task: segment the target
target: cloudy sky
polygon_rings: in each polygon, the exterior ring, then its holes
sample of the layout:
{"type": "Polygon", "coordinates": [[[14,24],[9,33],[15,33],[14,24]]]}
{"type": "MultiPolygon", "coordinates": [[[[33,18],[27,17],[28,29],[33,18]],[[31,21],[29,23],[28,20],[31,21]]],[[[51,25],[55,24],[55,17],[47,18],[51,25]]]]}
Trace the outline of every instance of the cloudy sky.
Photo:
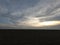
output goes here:
{"type": "Polygon", "coordinates": [[[0,29],[10,28],[11,29],[60,29],[60,0],[0,0],[0,29]]]}

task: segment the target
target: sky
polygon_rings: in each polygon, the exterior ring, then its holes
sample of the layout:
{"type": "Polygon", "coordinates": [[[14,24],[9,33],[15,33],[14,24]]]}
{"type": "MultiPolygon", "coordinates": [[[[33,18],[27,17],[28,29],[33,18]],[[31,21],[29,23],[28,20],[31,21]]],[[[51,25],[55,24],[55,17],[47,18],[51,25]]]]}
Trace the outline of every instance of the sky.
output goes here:
{"type": "Polygon", "coordinates": [[[11,29],[60,29],[60,0],[0,0],[0,29],[6,29],[10,28],[11,29]]]}

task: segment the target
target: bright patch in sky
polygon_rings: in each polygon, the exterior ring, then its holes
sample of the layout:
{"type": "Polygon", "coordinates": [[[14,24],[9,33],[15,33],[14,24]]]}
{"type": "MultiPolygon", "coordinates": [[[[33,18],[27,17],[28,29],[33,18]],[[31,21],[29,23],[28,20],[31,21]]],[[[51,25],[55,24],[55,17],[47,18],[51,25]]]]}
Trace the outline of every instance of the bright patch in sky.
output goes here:
{"type": "Polygon", "coordinates": [[[45,21],[47,22],[42,22],[41,25],[44,26],[49,26],[60,25],[60,21],[45,21]]]}
{"type": "Polygon", "coordinates": [[[60,21],[45,21],[41,22],[38,18],[30,18],[29,20],[21,22],[22,23],[18,23],[18,25],[23,25],[36,27],[40,27],[49,26],[60,25],[60,21]]]}

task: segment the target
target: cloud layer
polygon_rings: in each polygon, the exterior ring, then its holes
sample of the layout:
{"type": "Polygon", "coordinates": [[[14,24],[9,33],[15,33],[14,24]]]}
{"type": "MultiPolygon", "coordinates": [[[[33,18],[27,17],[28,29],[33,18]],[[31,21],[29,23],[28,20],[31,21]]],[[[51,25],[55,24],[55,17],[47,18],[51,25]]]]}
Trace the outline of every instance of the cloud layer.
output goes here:
{"type": "MultiPolygon", "coordinates": [[[[22,29],[25,28],[31,28],[29,29],[34,28],[34,29],[37,28],[35,29],[39,28],[41,28],[39,29],[46,27],[44,28],[48,29],[50,28],[48,28],[42,24],[43,23],[45,22],[48,23],[48,21],[56,23],[56,24],[56,25],[54,25],[52,26],[57,26],[58,28],[57,24],[58,25],[60,25],[60,0],[0,0],[0,23],[3,23],[4,25],[4,23],[8,24],[12,24],[16,27],[14,28],[18,28],[17,29],[21,27],[22,29]],[[55,22],[59,22],[57,23],[55,22]],[[39,26],[39,24],[40,24],[40,25],[39,26]],[[42,25],[43,25],[43,26],[42,27],[42,25]],[[36,26],[37,26],[37,27],[36,28],[36,26]]],[[[48,27],[50,27],[51,30],[52,29],[51,26],[48,25],[48,27]]],[[[1,25],[0,27],[3,27],[2,24],[1,25]]],[[[11,25],[10,26],[11,28],[11,25]]],[[[6,27],[7,27],[7,26],[6,25],[6,27]]],[[[54,27],[54,29],[55,29],[55,28],[54,27]]]]}

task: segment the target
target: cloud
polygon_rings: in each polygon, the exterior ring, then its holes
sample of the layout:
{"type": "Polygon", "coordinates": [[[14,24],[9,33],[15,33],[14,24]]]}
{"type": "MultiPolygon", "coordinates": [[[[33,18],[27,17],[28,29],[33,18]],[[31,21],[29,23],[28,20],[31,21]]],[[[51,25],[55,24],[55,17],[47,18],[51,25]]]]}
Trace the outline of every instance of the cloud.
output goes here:
{"type": "MultiPolygon", "coordinates": [[[[26,28],[30,27],[28,28],[33,28],[37,26],[37,28],[41,26],[42,26],[42,23],[47,22],[48,24],[49,20],[51,22],[57,22],[55,21],[59,22],[59,23],[55,24],[58,25],[59,24],[60,26],[60,4],[60,0],[32,0],[34,1],[30,0],[31,1],[25,0],[26,1],[18,0],[13,1],[15,0],[6,0],[5,3],[5,4],[0,5],[1,9],[0,7],[0,17],[6,17],[6,18],[10,20],[7,22],[10,22],[15,25],[16,25],[16,28],[23,27],[21,28],[26,28]],[[6,4],[7,2],[8,4],[9,5],[6,4]],[[4,6],[1,5],[6,5],[4,6]],[[5,8],[2,8],[3,7],[5,8]]],[[[0,1],[3,2],[2,0],[0,1]]],[[[6,20],[5,18],[4,20],[6,20]]],[[[0,18],[1,19],[3,18],[0,18]]],[[[43,26],[43,27],[44,27],[45,26],[43,26]]]]}
{"type": "MultiPolygon", "coordinates": [[[[51,0],[51,1],[47,0],[46,1],[43,0],[42,2],[42,4],[40,2],[36,6],[29,8],[24,11],[23,14],[24,14],[24,17],[23,18],[24,18],[24,21],[23,22],[25,21],[25,22],[28,23],[28,21],[31,22],[29,19],[33,20],[34,21],[33,19],[31,19],[33,17],[34,18],[34,17],[37,18],[38,20],[40,20],[40,21],[47,21],[48,20],[48,21],[54,20],[54,18],[56,19],[57,16],[59,16],[59,11],[60,11],[59,9],[59,5],[60,3],[59,3],[60,1],[58,0],[57,1],[51,0]],[[48,4],[46,2],[48,2],[48,4]],[[31,17],[29,18],[29,17],[31,17]],[[52,1],[53,1],[53,2],[52,1]],[[58,13],[57,12],[58,12],[58,13]],[[25,19],[26,18],[26,19],[25,19]],[[51,20],[50,19],[51,19],[51,20]],[[27,21],[28,20],[28,21],[27,21]],[[27,22],[26,21],[27,21],[27,22]]],[[[18,21],[20,22],[19,20],[18,21]]],[[[37,21],[37,20],[34,20],[37,21]]],[[[22,22],[22,21],[21,21],[22,22]]]]}
{"type": "Polygon", "coordinates": [[[25,26],[23,25],[34,27],[42,27],[49,26],[60,25],[60,21],[40,21],[39,18],[29,18],[28,20],[22,21],[18,21],[17,24],[18,26],[22,25],[25,26]]]}
{"type": "Polygon", "coordinates": [[[14,24],[10,24],[0,23],[0,29],[14,29],[16,26],[14,24]]]}

